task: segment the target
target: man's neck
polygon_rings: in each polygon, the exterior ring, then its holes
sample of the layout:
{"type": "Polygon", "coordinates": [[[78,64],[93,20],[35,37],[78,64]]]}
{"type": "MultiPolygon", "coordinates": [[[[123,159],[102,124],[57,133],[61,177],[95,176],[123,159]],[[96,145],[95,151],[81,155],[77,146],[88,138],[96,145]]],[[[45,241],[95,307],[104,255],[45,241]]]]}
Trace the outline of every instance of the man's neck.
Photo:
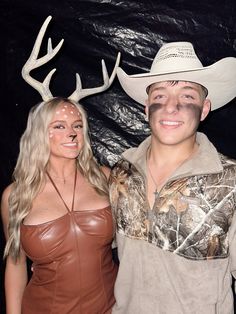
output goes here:
{"type": "Polygon", "coordinates": [[[174,145],[166,145],[156,141],[152,137],[151,141],[151,145],[149,149],[148,156],[148,160],[149,158],[150,162],[155,164],[157,168],[162,167],[169,166],[169,165],[173,166],[177,166],[181,163],[190,158],[197,151],[198,147],[198,145],[195,139],[190,140],[183,143],[181,143],[174,145]]]}
{"type": "Polygon", "coordinates": [[[198,144],[194,141],[188,141],[188,143],[182,143],[178,145],[163,145],[159,143],[153,142],[152,138],[150,149],[147,152],[147,171],[148,193],[148,198],[151,205],[154,201],[153,191],[158,192],[165,183],[180,166],[192,157],[198,148],[198,144]]]}

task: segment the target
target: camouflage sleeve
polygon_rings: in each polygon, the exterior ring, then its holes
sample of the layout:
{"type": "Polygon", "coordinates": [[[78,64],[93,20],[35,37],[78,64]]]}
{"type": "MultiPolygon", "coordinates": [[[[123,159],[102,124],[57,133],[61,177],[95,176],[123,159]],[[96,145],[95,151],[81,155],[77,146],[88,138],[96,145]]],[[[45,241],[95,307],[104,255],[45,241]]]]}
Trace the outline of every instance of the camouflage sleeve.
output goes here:
{"type": "MultiPolygon", "coordinates": [[[[235,211],[230,229],[229,236],[229,244],[230,262],[230,268],[232,276],[236,279],[236,208],[235,211]]],[[[236,291],[236,281],[235,283],[235,293],[236,291]]]]}

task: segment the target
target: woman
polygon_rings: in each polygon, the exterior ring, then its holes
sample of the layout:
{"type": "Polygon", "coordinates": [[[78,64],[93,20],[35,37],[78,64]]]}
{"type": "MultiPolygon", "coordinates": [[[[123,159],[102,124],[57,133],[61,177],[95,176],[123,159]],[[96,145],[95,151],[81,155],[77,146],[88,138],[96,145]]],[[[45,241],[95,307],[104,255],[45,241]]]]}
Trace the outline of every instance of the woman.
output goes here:
{"type": "Polygon", "coordinates": [[[15,314],[60,313],[84,313],[88,314],[103,313],[110,313],[114,302],[113,289],[117,268],[112,259],[111,245],[113,233],[112,218],[108,198],[107,183],[108,169],[99,167],[93,157],[88,134],[88,127],[85,113],[81,106],[71,100],[56,97],[49,100],[32,109],[29,115],[27,127],[20,141],[20,152],[14,174],[14,182],[5,189],[2,198],[2,217],[7,240],[5,253],[7,257],[5,279],[7,307],[7,313],[15,314]],[[27,278],[26,255],[33,261],[33,274],[27,285],[27,278]]]}

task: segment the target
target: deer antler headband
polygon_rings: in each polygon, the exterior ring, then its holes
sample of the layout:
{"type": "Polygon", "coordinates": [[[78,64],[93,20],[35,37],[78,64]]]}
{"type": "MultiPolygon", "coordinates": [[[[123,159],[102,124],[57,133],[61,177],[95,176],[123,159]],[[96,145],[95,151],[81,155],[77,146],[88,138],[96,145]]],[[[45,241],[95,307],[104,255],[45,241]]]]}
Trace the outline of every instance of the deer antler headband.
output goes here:
{"type": "MultiPolygon", "coordinates": [[[[47,54],[40,58],[38,56],[43,38],[49,23],[52,18],[50,15],[44,22],[40,30],[35,42],[33,49],[29,58],[26,62],[22,69],[22,76],[26,82],[39,92],[45,102],[46,101],[54,97],[53,96],[49,88],[50,81],[56,69],[51,70],[42,83],[30,76],[31,70],[37,68],[51,60],[59,51],[64,41],[63,39],[59,42],[55,48],[52,48],[51,38],[48,39],[48,43],[47,54]]],[[[103,78],[104,82],[103,85],[95,88],[90,88],[82,89],[82,86],[80,76],[77,72],[76,75],[76,89],[68,98],[76,102],[85,97],[98,93],[102,92],[109,88],[113,81],[115,77],[117,69],[120,59],[120,52],[118,54],[115,65],[110,78],[109,78],[104,60],[102,60],[102,68],[103,78]]]]}

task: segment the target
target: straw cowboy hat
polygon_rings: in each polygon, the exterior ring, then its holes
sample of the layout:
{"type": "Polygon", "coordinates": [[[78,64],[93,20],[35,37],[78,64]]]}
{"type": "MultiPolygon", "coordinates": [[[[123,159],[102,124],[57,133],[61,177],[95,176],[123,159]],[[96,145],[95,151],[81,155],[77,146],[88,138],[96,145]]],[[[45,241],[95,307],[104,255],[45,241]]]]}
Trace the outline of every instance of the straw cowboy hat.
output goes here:
{"type": "Polygon", "coordinates": [[[172,43],[164,44],[158,52],[152,64],[150,72],[142,74],[132,75],[127,75],[119,66],[117,72],[118,78],[123,88],[128,95],[140,104],[145,105],[145,101],[147,98],[147,87],[154,83],[164,81],[188,81],[200,84],[208,89],[208,97],[211,101],[212,105],[211,109],[214,110],[223,106],[233,99],[236,95],[236,58],[232,57],[224,58],[209,66],[204,67],[195,53],[193,46],[190,42],[174,42],[172,43]]]}

